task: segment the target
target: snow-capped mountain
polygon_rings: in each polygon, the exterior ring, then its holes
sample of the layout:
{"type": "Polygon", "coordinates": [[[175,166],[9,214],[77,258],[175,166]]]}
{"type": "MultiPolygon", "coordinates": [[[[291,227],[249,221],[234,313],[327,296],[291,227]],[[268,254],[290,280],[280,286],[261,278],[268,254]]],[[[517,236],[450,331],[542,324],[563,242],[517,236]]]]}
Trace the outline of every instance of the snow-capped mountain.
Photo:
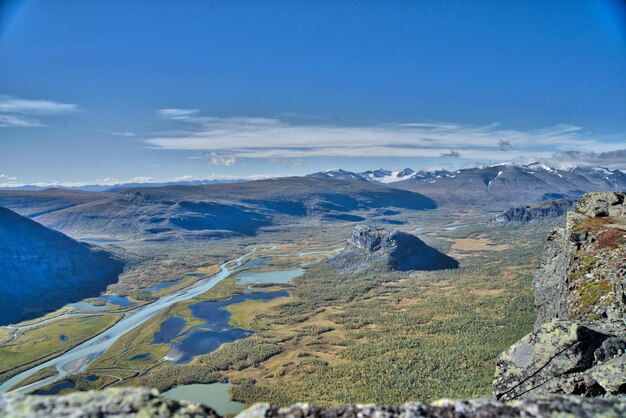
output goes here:
{"type": "Polygon", "coordinates": [[[358,175],[368,180],[387,184],[390,183],[407,180],[413,177],[416,173],[415,171],[409,168],[406,168],[402,170],[396,170],[392,171],[381,169],[376,170],[360,172],[358,175]]]}
{"type": "Polygon", "coordinates": [[[504,205],[510,205],[517,202],[525,204],[555,198],[566,198],[575,199],[584,193],[594,191],[626,191],[626,174],[619,170],[612,170],[601,167],[577,167],[569,169],[559,169],[537,162],[525,165],[508,163],[449,171],[444,170],[432,171],[415,171],[409,168],[399,171],[393,171],[381,169],[356,173],[343,170],[332,170],[322,173],[316,173],[311,176],[339,179],[376,182],[421,193],[434,198],[440,203],[453,202],[457,203],[480,204],[486,202],[500,202],[504,205]]]}
{"type": "Polygon", "coordinates": [[[313,173],[308,175],[308,177],[313,177],[317,178],[337,180],[352,181],[366,181],[367,179],[357,173],[352,172],[341,169],[331,169],[320,172],[313,173]]]}

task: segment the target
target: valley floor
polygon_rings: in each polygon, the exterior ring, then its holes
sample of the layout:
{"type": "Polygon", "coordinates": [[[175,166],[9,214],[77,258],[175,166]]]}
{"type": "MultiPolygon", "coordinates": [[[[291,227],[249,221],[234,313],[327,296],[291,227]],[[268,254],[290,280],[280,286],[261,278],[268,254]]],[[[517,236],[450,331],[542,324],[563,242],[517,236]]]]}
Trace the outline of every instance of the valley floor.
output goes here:
{"type": "MultiPolygon", "coordinates": [[[[69,306],[47,317],[67,316],[22,329],[6,327],[0,329],[0,381],[67,350],[112,325],[128,310],[175,292],[217,272],[218,264],[256,249],[255,253],[244,260],[244,273],[231,275],[206,293],[163,310],[141,326],[130,331],[81,373],[67,376],[65,384],[48,385],[62,391],[102,388],[114,385],[145,385],[165,390],[181,384],[229,381],[232,399],[248,404],[261,400],[281,405],[307,401],[326,406],[354,403],[400,404],[406,401],[484,396],[490,392],[496,356],[531,329],[535,316],[530,283],[549,227],[538,226],[519,228],[486,228],[483,223],[493,215],[474,211],[458,212],[442,209],[427,212],[403,211],[385,217],[394,227],[411,233],[460,261],[460,269],[425,272],[394,272],[375,264],[357,273],[342,272],[324,262],[346,240],[354,224],[302,224],[263,232],[251,238],[155,243],[137,242],[115,243],[116,249],[133,262],[118,284],[109,287],[108,292],[126,299],[132,305],[124,306],[104,302],[105,310],[96,310],[103,301],[92,301],[90,315],[72,316],[66,315],[86,312],[69,306]],[[271,276],[242,274],[274,272],[271,276]]],[[[43,369],[18,387],[52,374],[56,371],[43,369]]]]}

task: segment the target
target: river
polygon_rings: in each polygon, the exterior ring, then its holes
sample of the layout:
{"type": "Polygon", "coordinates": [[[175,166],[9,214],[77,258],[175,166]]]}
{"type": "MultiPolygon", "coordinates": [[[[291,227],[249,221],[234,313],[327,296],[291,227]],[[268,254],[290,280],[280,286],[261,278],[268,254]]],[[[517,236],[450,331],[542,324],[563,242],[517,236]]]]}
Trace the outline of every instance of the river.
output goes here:
{"type": "Polygon", "coordinates": [[[15,390],[16,392],[29,393],[63,378],[67,375],[82,371],[110,347],[124,334],[149,320],[164,309],[178,302],[190,299],[209,290],[231,274],[235,269],[241,265],[243,259],[254,253],[256,249],[237,258],[220,264],[220,272],[215,275],[200,281],[191,286],[160,298],[154,302],[128,311],[123,318],[110,328],[57,357],[16,375],[0,385],[0,392],[7,392],[15,385],[42,369],[52,366],[56,367],[58,374],[54,376],[35,382],[15,390]]]}

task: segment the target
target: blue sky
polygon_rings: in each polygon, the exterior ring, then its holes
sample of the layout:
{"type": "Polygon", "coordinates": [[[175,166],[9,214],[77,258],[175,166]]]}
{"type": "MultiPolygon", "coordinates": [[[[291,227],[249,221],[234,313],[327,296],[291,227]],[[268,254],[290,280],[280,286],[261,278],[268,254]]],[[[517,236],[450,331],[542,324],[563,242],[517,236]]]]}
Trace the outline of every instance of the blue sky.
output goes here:
{"type": "Polygon", "coordinates": [[[357,170],[385,167],[459,167],[492,162],[541,160],[560,165],[599,163],[626,170],[622,149],[626,149],[626,8],[623,1],[532,1],[246,1],[32,1],[0,0],[0,184],[45,182],[111,182],[142,178],[158,179],[232,177],[301,174],[336,167],[357,170]]]}

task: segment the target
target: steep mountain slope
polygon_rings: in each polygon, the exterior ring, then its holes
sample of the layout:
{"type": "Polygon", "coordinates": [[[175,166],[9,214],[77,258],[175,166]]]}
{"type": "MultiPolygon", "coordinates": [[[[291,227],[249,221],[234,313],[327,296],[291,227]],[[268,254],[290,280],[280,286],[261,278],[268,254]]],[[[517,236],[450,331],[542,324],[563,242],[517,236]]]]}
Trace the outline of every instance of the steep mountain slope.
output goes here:
{"type": "Polygon", "coordinates": [[[59,308],[67,303],[98,294],[109,284],[115,282],[122,269],[122,264],[107,253],[94,247],[77,242],[59,232],[50,230],[39,224],[0,206],[0,273],[0,326],[36,317],[59,308]]]}
{"type": "MultiPolygon", "coordinates": [[[[285,224],[304,217],[327,221],[359,221],[364,218],[349,213],[390,207],[417,210],[433,209],[437,206],[431,199],[413,192],[389,188],[367,182],[350,182],[309,177],[293,177],[238,183],[195,186],[170,186],[154,188],[127,189],[115,194],[102,194],[104,198],[80,203],[36,216],[35,220],[49,227],[74,236],[97,236],[101,237],[167,239],[184,236],[189,237],[221,237],[234,234],[253,235],[262,227],[285,224]]],[[[0,195],[0,205],[4,201],[0,195]]]]}

